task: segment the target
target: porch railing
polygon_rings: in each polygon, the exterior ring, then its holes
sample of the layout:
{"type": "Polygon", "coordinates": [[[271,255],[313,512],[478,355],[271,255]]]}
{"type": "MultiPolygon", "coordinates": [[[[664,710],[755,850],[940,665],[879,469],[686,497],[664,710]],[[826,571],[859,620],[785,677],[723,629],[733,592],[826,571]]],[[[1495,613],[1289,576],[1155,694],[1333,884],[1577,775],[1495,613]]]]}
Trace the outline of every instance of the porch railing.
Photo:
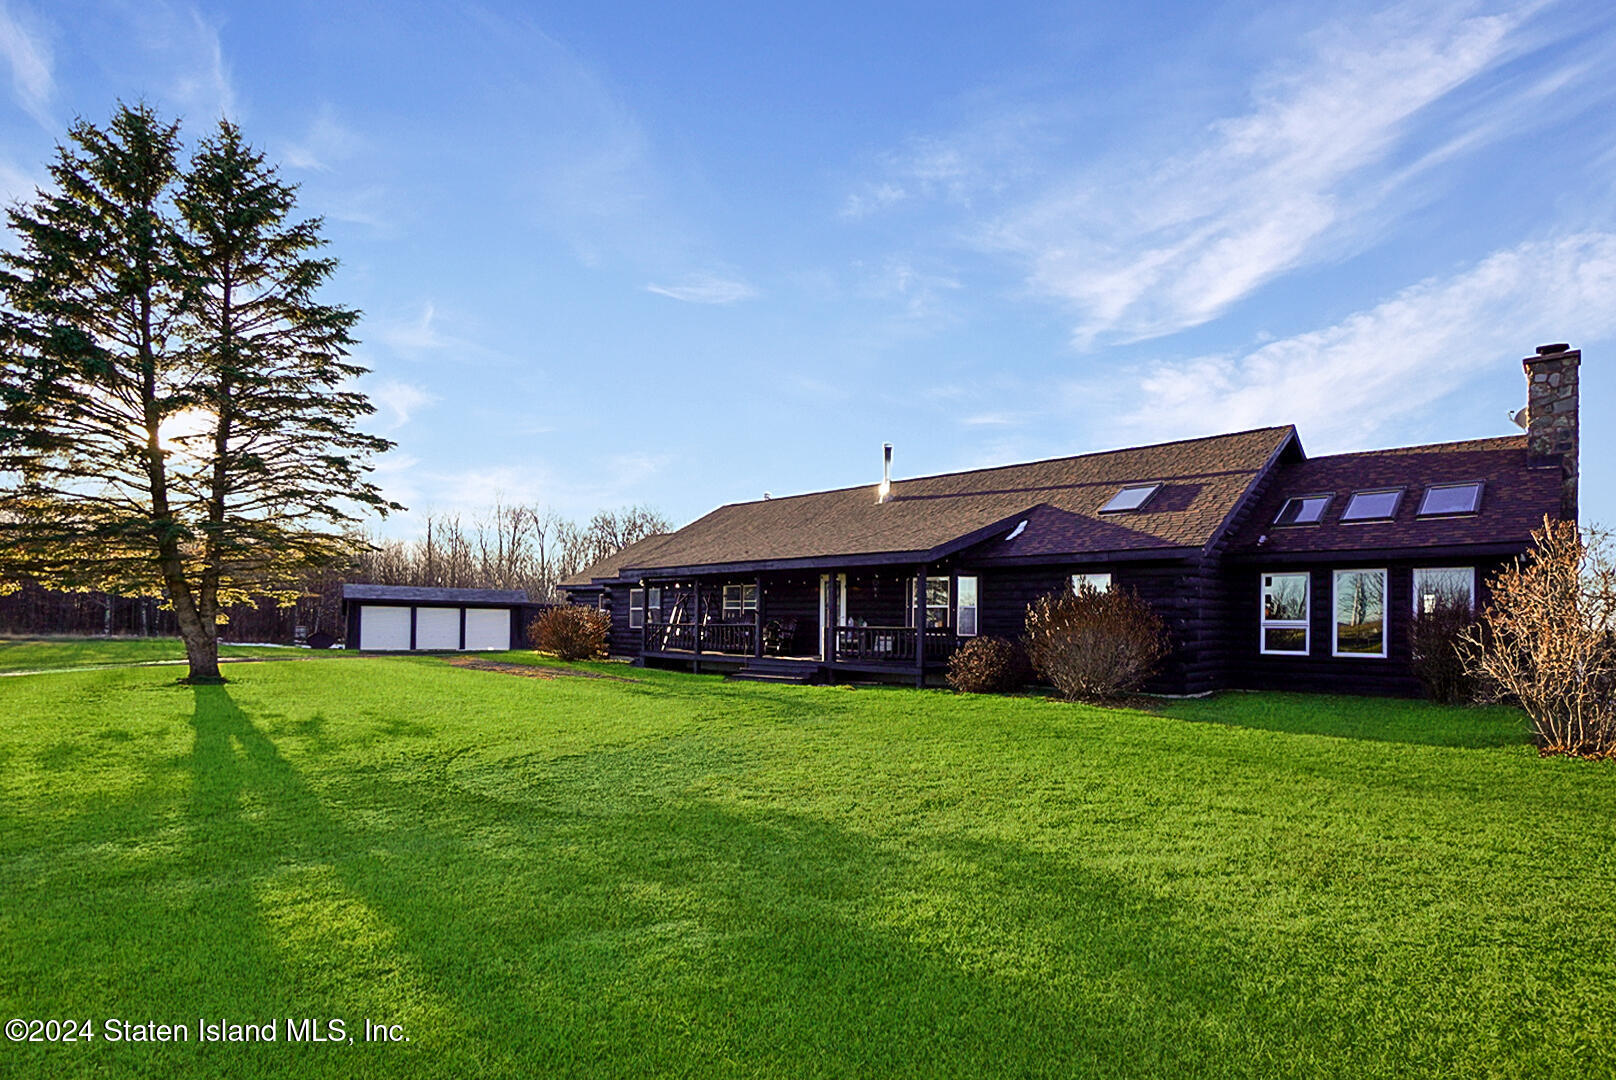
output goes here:
{"type": "MultiPolygon", "coordinates": [[[[835,659],[840,662],[915,663],[917,632],[913,627],[843,626],[834,628],[834,643],[835,659]]],[[[928,661],[945,659],[954,649],[956,642],[953,634],[946,630],[928,629],[925,633],[925,656],[928,661]]]]}
{"type": "Polygon", "coordinates": [[[690,622],[649,622],[645,628],[645,650],[653,652],[695,652],[699,634],[700,652],[748,655],[754,654],[755,626],[751,623],[712,623],[698,624],[690,622]]]}

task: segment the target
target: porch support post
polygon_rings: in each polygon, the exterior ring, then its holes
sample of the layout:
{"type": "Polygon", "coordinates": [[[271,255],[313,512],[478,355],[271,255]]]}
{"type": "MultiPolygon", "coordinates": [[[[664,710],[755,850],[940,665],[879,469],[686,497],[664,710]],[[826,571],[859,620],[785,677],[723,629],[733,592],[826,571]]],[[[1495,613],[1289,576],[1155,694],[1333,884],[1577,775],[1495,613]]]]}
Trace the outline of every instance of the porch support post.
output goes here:
{"type": "Polygon", "coordinates": [[[640,629],[640,656],[643,657],[647,650],[649,638],[650,617],[649,600],[649,589],[645,579],[641,579],[640,585],[644,591],[644,605],[642,609],[642,625],[640,629]]]}
{"type": "Polygon", "coordinates": [[[927,606],[927,580],[925,563],[917,567],[916,576],[915,617],[914,622],[916,630],[916,685],[920,688],[924,688],[925,674],[925,638],[927,606]]]}
{"type": "Polygon", "coordinates": [[[754,634],[754,647],[753,654],[755,658],[761,658],[763,654],[762,629],[763,625],[763,583],[761,575],[757,575],[755,585],[754,634]]]}
{"type": "Polygon", "coordinates": [[[699,578],[692,578],[692,617],[693,621],[692,640],[694,656],[693,665],[693,671],[699,673],[699,666],[701,650],[701,631],[702,609],[699,578]]]}

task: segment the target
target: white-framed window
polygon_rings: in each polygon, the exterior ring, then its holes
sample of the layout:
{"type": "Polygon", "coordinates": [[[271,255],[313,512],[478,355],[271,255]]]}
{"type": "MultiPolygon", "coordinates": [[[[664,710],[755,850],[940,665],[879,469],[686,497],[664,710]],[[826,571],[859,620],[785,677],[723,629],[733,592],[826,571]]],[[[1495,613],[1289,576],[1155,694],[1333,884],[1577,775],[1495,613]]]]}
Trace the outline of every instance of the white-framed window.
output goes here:
{"type": "Polygon", "coordinates": [[[1099,509],[1099,513],[1107,514],[1140,510],[1155,496],[1162,486],[1159,482],[1124,486],[1119,490],[1099,509]]]}
{"type": "Polygon", "coordinates": [[[628,624],[630,628],[640,628],[644,626],[645,618],[645,606],[646,590],[642,588],[630,588],[629,596],[628,624]]]}
{"type": "Polygon", "coordinates": [[[1385,657],[1387,653],[1386,604],[1387,596],[1387,571],[1383,569],[1334,570],[1333,579],[1333,655],[1340,657],[1385,657]]]}
{"type": "Polygon", "coordinates": [[[978,634],[978,579],[975,575],[969,576],[961,575],[956,580],[956,632],[961,636],[974,636],[978,634]]]}
{"type": "Polygon", "coordinates": [[[1441,567],[1437,568],[1417,568],[1413,570],[1413,609],[1416,615],[1433,613],[1441,602],[1446,599],[1462,603],[1473,611],[1475,604],[1475,567],[1441,567]]]}
{"type": "Polygon", "coordinates": [[[597,599],[597,610],[609,612],[611,609],[611,600],[608,592],[603,590],[597,599]]]}
{"type": "Polygon", "coordinates": [[[1276,655],[1308,655],[1310,648],[1310,575],[1307,571],[1266,573],[1261,574],[1260,653],[1276,655]]]}
{"type": "MultiPolygon", "coordinates": [[[[949,603],[949,579],[945,577],[928,577],[926,584],[926,629],[946,629],[948,625],[949,603]]],[[[907,592],[908,601],[906,605],[905,626],[914,626],[915,606],[916,578],[909,578],[907,592]]]]}
{"type": "Polygon", "coordinates": [[[723,586],[723,612],[726,617],[738,616],[757,610],[757,584],[734,584],[723,586]]]}
{"type": "Polygon", "coordinates": [[[1079,593],[1086,587],[1099,592],[1110,591],[1113,586],[1112,574],[1108,572],[1091,572],[1087,573],[1073,573],[1069,579],[1073,593],[1079,593]]]}

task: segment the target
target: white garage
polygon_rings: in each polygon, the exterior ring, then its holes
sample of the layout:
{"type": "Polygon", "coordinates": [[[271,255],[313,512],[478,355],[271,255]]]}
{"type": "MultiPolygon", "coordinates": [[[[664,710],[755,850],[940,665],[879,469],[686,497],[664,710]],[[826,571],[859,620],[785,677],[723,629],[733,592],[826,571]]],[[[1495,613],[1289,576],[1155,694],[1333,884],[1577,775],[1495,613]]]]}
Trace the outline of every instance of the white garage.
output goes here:
{"type": "Polygon", "coordinates": [[[344,622],[347,629],[346,648],[373,651],[499,651],[523,647],[522,628],[540,607],[529,603],[524,591],[462,589],[358,584],[343,587],[344,622]]]}

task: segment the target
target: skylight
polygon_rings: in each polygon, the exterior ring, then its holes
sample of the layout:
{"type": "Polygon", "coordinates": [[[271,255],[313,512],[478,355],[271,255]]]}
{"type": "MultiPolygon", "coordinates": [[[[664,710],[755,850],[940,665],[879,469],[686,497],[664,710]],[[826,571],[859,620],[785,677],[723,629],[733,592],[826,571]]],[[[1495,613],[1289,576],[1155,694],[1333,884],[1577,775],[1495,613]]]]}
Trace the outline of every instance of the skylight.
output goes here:
{"type": "Polygon", "coordinates": [[[1113,513],[1139,510],[1152,498],[1161,487],[1159,483],[1124,486],[1100,509],[1099,513],[1113,513]]]}
{"type": "Polygon", "coordinates": [[[1295,525],[1316,524],[1320,522],[1332,498],[1331,494],[1319,494],[1288,498],[1273,523],[1277,525],[1295,525]]]}
{"type": "Polygon", "coordinates": [[[1393,518],[1399,505],[1403,488],[1355,491],[1341,517],[1342,521],[1365,521],[1388,520],[1393,518]]]}
{"type": "Polygon", "coordinates": [[[1420,517],[1474,513],[1478,510],[1482,487],[1481,481],[1456,484],[1433,485],[1427,488],[1418,513],[1420,517]]]}

